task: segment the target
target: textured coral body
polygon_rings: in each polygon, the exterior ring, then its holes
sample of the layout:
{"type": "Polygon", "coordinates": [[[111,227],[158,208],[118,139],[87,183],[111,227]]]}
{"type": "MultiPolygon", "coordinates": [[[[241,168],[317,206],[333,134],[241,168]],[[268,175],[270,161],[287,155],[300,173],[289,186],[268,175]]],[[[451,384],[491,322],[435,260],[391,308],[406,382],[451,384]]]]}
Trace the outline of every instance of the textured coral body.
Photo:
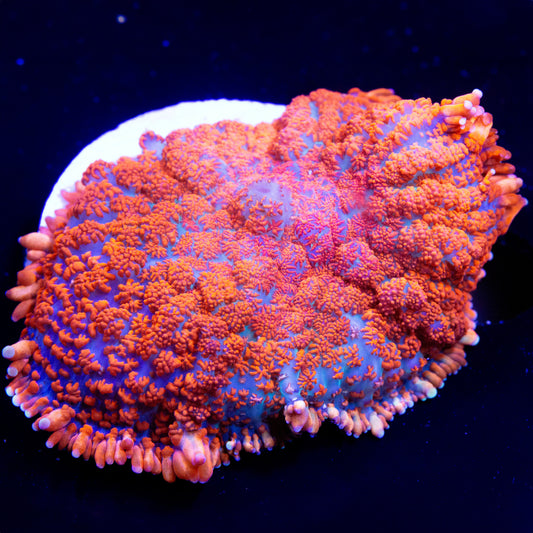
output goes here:
{"type": "Polygon", "coordinates": [[[435,105],[429,99],[402,100],[386,89],[365,93],[354,88],[348,95],[321,90],[294,99],[280,120],[254,127],[227,121],[174,132],[164,139],[148,133],[141,138],[142,156],[113,164],[99,161],[90,166],[74,193],[65,194],[69,205],[47,221],[49,228],[22,238],[32,264],[19,273],[18,285],[7,296],[19,302],[13,319],[26,318],[21,341],[4,349],[12,381],[6,390],[29,417],[39,415],[33,427],[51,432],[47,445],[69,448],[75,456],[93,457],[98,465],[131,461],[134,472],[162,473],[166,480],[207,481],[215,467],[244,450],[257,453],[282,439],[273,421],[283,416],[291,431],[315,433],[326,418],[356,437],[368,430],[381,437],[391,418],[419,400],[434,396],[448,374],[465,365],[463,345],[477,342],[471,297],[496,239],[526,202],[516,192],[522,183],[507,160],[511,155],[499,146],[491,117],[479,106],[480,91],[435,105]]]}

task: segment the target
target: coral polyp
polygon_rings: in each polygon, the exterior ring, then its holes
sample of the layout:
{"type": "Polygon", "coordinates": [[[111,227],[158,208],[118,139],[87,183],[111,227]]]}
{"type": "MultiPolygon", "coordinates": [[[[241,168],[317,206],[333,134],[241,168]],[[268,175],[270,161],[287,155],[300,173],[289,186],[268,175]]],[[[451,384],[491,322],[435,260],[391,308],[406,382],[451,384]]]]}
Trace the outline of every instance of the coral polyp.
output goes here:
{"type": "Polygon", "coordinates": [[[388,89],[342,94],[321,89],[294,99],[279,119],[253,126],[231,120],[174,131],[164,139],[151,131],[140,137],[141,155],[110,162],[99,160],[90,165],[72,192],[64,193],[67,206],[47,219],[47,226],[20,239],[30,261],[7,296],[18,303],[12,318],[26,322],[20,341],[3,349],[9,362],[7,392],[33,422],[34,429],[49,432],[48,447],[68,448],[75,457],[93,458],[98,466],[129,461],[134,472],[162,473],[165,480],[208,481],[216,467],[245,452],[260,453],[286,438],[276,428],[281,418],[293,433],[316,433],[327,419],[355,437],[368,431],[381,438],[392,419],[419,400],[434,397],[446,378],[465,365],[465,346],[477,343],[472,296],[494,243],[525,204],[509,153],[498,145],[492,117],[480,106],[480,90],[437,104],[428,99],[402,100],[388,89]]]}

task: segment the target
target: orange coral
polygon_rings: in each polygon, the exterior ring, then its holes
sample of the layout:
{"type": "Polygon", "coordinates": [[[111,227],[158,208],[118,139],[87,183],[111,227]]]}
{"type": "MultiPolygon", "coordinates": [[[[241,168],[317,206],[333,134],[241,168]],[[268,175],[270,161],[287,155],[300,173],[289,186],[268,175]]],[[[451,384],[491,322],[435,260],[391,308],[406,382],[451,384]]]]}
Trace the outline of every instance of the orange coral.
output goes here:
{"type": "Polygon", "coordinates": [[[29,416],[39,416],[32,426],[51,433],[46,445],[70,449],[75,457],[94,458],[98,466],[131,460],[133,472],[162,473],[166,480],[208,481],[214,468],[244,450],[256,454],[281,439],[269,422],[282,413],[293,432],[315,433],[326,418],[356,437],[369,430],[380,438],[392,418],[420,399],[434,396],[446,377],[465,364],[463,346],[477,342],[471,298],[494,243],[526,202],[517,193],[522,181],[514,175],[509,152],[498,146],[491,116],[480,107],[480,90],[439,104],[426,99],[402,100],[384,88],[366,93],[354,88],[347,95],[321,90],[294,99],[280,119],[253,127],[230,121],[172,132],[165,140],[150,132],[141,139],[142,154],[137,159],[123,158],[114,164],[97,161],[86,171],[75,192],[65,194],[69,206],[48,222],[49,228],[20,238],[32,263],[18,274],[18,284],[6,296],[19,303],[12,316],[26,321],[20,341],[3,349],[13,402],[29,416]]]}

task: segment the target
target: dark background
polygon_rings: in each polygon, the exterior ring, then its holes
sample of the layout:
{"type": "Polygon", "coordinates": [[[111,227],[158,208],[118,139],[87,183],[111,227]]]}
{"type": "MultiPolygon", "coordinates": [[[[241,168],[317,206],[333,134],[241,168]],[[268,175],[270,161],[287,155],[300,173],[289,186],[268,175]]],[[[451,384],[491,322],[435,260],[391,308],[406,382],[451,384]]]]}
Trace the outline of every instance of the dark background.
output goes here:
{"type": "MultiPolygon", "coordinates": [[[[503,146],[512,151],[518,174],[524,178],[523,194],[532,201],[532,51],[533,2],[527,0],[443,2],[283,2],[218,2],[96,1],[0,1],[0,99],[2,196],[0,202],[0,291],[11,287],[24,258],[16,237],[36,229],[40,212],[53,183],[73,157],[91,140],[137,114],[183,101],[226,97],[286,104],[295,96],[321,87],[344,92],[355,86],[367,90],[392,86],[403,98],[452,98],[478,87],[485,93],[481,104],[494,115],[503,146]]],[[[301,438],[281,449],[219,469],[207,485],[166,484],[160,476],[135,475],[126,467],[108,467],[104,470],[43,446],[47,436],[32,432],[29,421],[1,394],[0,455],[0,533],[68,531],[176,531],[186,528],[223,531],[314,531],[319,529],[355,531],[479,531],[532,532],[533,488],[531,408],[533,304],[532,207],[524,209],[497,247],[474,299],[480,315],[480,345],[468,350],[469,366],[450,379],[435,400],[422,403],[394,421],[382,441],[366,436],[356,441],[333,428],[324,428],[315,439],[301,438]]],[[[1,299],[1,345],[17,340],[22,326],[10,323],[11,303],[1,299]]]]}

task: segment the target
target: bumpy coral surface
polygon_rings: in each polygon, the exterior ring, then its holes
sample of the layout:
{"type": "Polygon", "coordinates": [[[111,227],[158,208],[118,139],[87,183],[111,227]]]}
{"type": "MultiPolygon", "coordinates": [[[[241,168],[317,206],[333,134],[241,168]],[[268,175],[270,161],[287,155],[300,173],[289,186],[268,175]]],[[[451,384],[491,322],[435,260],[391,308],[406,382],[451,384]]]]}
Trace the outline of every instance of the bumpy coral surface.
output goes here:
{"type": "Polygon", "coordinates": [[[279,120],[254,127],[228,121],[175,131],[165,139],[149,132],[141,138],[142,155],[112,163],[97,161],[89,167],[73,193],[65,194],[68,204],[41,231],[21,238],[31,264],[19,273],[17,286],[7,296],[19,303],[12,318],[26,320],[21,340],[2,352],[10,360],[8,393],[29,418],[38,415],[33,429],[51,432],[46,445],[69,449],[74,456],[93,457],[98,466],[130,461],[134,472],[162,473],[167,482],[178,478],[205,482],[215,467],[244,451],[258,453],[285,438],[276,428],[282,418],[293,433],[315,433],[327,418],[355,437],[369,430],[380,438],[392,418],[420,399],[432,398],[447,376],[465,364],[463,346],[477,342],[471,297],[496,239],[526,202],[516,193],[522,183],[507,160],[511,154],[497,145],[491,117],[480,105],[480,91],[436,104],[427,99],[403,100],[384,89],[366,93],[354,88],[347,95],[323,90],[295,98],[279,120]]]}

